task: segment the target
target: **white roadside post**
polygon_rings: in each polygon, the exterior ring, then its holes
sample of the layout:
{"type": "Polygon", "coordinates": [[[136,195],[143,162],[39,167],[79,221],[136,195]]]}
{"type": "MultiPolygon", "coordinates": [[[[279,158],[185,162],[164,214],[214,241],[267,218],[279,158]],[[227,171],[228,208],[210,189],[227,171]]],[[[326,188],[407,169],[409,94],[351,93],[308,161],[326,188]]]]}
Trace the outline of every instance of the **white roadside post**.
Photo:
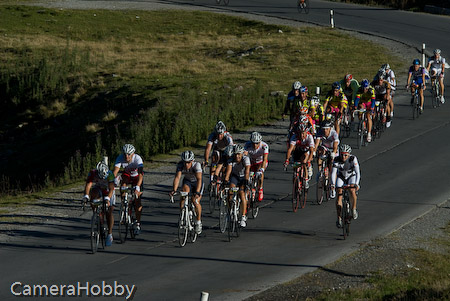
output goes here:
{"type": "Polygon", "coordinates": [[[426,46],[424,42],[423,44],[422,47],[422,66],[426,67],[425,56],[425,50],[426,46]]]}
{"type": "Polygon", "coordinates": [[[333,10],[330,10],[330,18],[331,28],[334,28],[334,14],[333,10]]]}
{"type": "Polygon", "coordinates": [[[108,156],[104,156],[103,158],[103,162],[108,166],[108,156]]]}
{"type": "Polygon", "coordinates": [[[201,297],[200,301],[208,301],[209,295],[209,293],[207,292],[202,291],[201,293],[201,297]]]}
{"type": "Polygon", "coordinates": [[[318,86],[317,85],[316,90],[315,92],[316,96],[320,96],[321,90],[322,89],[318,86]]]}

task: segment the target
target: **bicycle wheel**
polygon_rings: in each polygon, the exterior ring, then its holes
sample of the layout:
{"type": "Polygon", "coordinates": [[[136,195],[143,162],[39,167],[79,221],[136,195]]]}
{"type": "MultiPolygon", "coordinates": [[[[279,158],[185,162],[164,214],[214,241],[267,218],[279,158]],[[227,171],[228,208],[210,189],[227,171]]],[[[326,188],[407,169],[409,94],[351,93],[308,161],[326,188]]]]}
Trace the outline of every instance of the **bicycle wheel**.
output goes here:
{"type": "Polygon", "coordinates": [[[250,201],[248,198],[248,202],[250,202],[251,212],[252,218],[255,219],[256,219],[259,213],[259,202],[260,201],[256,200],[256,192],[258,191],[258,187],[255,186],[250,193],[250,201]]]}
{"type": "Polygon", "coordinates": [[[361,120],[358,125],[357,142],[357,147],[359,150],[364,143],[364,139],[363,134],[364,130],[363,123],[361,120]]]}
{"type": "Polygon", "coordinates": [[[100,226],[99,215],[96,213],[94,213],[91,219],[91,232],[90,236],[91,250],[93,254],[97,252],[100,240],[100,226]]]}
{"type": "Polygon", "coordinates": [[[190,222],[191,225],[190,230],[191,228],[190,235],[190,240],[193,244],[195,242],[198,236],[198,235],[195,229],[195,223],[197,220],[197,215],[194,207],[192,206],[190,210],[192,213],[191,217],[189,222],[190,222]]]}
{"type": "Polygon", "coordinates": [[[297,212],[299,204],[300,198],[299,192],[299,188],[300,186],[298,177],[295,177],[293,183],[292,202],[292,208],[293,212],[297,212]]]}
{"type": "Polygon", "coordinates": [[[134,205],[134,201],[128,204],[128,228],[130,232],[130,237],[133,239],[135,239],[136,233],[135,234],[137,223],[137,221],[134,214],[133,213],[134,205]]]}
{"type": "Polygon", "coordinates": [[[214,193],[215,189],[215,184],[214,186],[211,182],[208,186],[208,190],[209,208],[209,213],[212,214],[214,212],[215,208],[215,197],[214,193]]]}
{"type": "Polygon", "coordinates": [[[180,247],[184,247],[187,241],[189,226],[188,221],[188,217],[187,215],[188,213],[185,207],[183,207],[180,213],[180,215],[178,227],[178,238],[180,247]]]}
{"type": "Polygon", "coordinates": [[[302,9],[301,0],[298,0],[297,3],[297,9],[299,13],[301,13],[303,8],[302,9]]]}
{"type": "Polygon", "coordinates": [[[238,236],[239,238],[241,229],[240,225],[239,220],[237,217],[238,216],[236,213],[235,220],[235,225],[234,230],[235,228],[235,234],[237,238],[238,236]]]}
{"type": "Polygon", "coordinates": [[[121,203],[119,213],[119,239],[121,243],[125,243],[126,239],[127,239],[128,229],[128,215],[127,204],[124,204],[122,201],[121,203]]]}
{"type": "Polygon", "coordinates": [[[235,224],[234,217],[233,208],[230,208],[227,215],[228,221],[228,240],[230,243],[232,236],[232,235],[235,230],[234,231],[235,224]]]}
{"type": "Polygon", "coordinates": [[[304,3],[304,7],[303,7],[306,14],[310,13],[309,12],[310,7],[309,0],[305,0],[304,3]]]}
{"type": "Polygon", "coordinates": [[[324,167],[322,165],[322,170],[319,172],[318,177],[316,188],[316,200],[319,205],[322,204],[323,201],[325,197],[325,193],[326,189],[325,184],[325,176],[323,170],[324,167]]]}
{"type": "Polygon", "coordinates": [[[219,222],[220,232],[223,233],[226,231],[227,227],[228,218],[226,198],[225,194],[224,193],[220,202],[220,208],[219,206],[220,211],[219,216],[219,222]]]}
{"type": "Polygon", "coordinates": [[[343,236],[345,240],[347,236],[347,233],[345,229],[346,225],[345,226],[347,219],[347,215],[346,202],[344,198],[343,198],[342,202],[341,217],[342,222],[342,226],[343,236]]]}
{"type": "Polygon", "coordinates": [[[307,196],[308,190],[305,185],[302,185],[301,193],[300,198],[300,204],[302,210],[305,207],[306,203],[307,196]]]}

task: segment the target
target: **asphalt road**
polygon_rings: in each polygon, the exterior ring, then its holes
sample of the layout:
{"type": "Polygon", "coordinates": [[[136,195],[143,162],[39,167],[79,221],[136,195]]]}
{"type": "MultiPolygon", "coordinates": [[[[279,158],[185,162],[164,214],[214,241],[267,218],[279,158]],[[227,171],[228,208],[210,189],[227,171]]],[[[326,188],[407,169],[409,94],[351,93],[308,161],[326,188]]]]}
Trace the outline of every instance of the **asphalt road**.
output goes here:
{"type": "MultiPolygon", "coordinates": [[[[270,166],[267,172],[264,205],[257,220],[250,220],[241,237],[230,242],[217,229],[217,215],[204,214],[204,231],[196,243],[179,248],[176,240],[178,207],[168,202],[167,193],[170,189],[171,180],[161,181],[158,185],[146,186],[143,232],[138,239],[122,245],[117,243],[103,252],[91,256],[89,248],[89,214],[74,218],[51,218],[48,224],[33,226],[13,233],[11,239],[0,243],[1,269],[0,300],[12,300],[11,284],[18,281],[23,284],[74,285],[78,282],[101,286],[103,281],[110,285],[114,283],[136,285],[135,300],[199,300],[201,291],[209,292],[211,300],[238,300],[327,264],[356,249],[360,244],[390,232],[449,198],[450,163],[446,156],[450,153],[449,132],[449,104],[435,110],[426,105],[424,114],[417,120],[411,120],[409,98],[405,92],[399,92],[396,98],[395,118],[392,126],[381,139],[360,150],[355,151],[362,165],[362,186],[359,198],[359,219],[353,223],[349,239],[343,240],[340,230],[335,228],[334,202],[317,205],[313,202],[315,193],[312,188],[306,208],[292,214],[289,199],[291,188],[291,173],[283,171],[282,164],[285,152],[284,135],[287,124],[281,122],[262,135],[277,135],[276,141],[271,143],[270,166]]],[[[319,1],[313,1],[309,16],[297,14],[294,1],[232,1],[226,9],[252,12],[328,25],[330,7],[335,10],[335,20],[338,27],[379,34],[412,45],[421,45],[424,41],[430,48],[441,47],[444,57],[450,51],[449,18],[445,17],[319,1]]],[[[211,5],[212,0],[204,1],[186,2],[190,5],[211,5]]],[[[356,141],[353,135],[347,142],[354,146],[356,141]]],[[[62,205],[72,209],[73,204],[68,201],[62,205]]],[[[83,300],[96,298],[83,294],[83,300]]],[[[24,287],[16,286],[19,293],[24,287]]]]}

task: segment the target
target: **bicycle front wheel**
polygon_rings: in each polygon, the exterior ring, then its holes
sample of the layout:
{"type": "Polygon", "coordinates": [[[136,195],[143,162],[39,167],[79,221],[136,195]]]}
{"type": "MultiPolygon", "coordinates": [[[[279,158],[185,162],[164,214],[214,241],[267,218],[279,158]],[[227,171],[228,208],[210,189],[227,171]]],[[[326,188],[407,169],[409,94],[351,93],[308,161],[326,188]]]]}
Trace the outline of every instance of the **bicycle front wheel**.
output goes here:
{"type": "Polygon", "coordinates": [[[299,204],[300,199],[299,186],[300,188],[299,179],[296,177],[295,176],[293,183],[292,202],[292,208],[293,212],[297,212],[299,204]]]}
{"type": "Polygon", "coordinates": [[[91,219],[91,232],[90,236],[91,250],[93,254],[97,252],[100,240],[100,224],[99,215],[95,213],[94,213],[91,219]]]}
{"type": "Polygon", "coordinates": [[[190,230],[191,228],[190,235],[190,240],[193,244],[195,242],[198,236],[198,235],[195,229],[195,223],[197,219],[197,215],[195,209],[196,208],[191,208],[192,216],[192,220],[190,217],[190,221],[189,221],[191,225],[190,230]]]}
{"type": "Polygon", "coordinates": [[[305,0],[304,3],[304,7],[303,7],[306,14],[310,13],[309,12],[310,7],[309,0],[305,0]]]}
{"type": "Polygon", "coordinates": [[[326,191],[325,182],[325,178],[323,170],[323,167],[322,170],[319,172],[318,179],[316,187],[316,200],[319,205],[322,204],[322,203],[324,199],[324,192],[326,191]]]}
{"type": "Polygon", "coordinates": [[[228,219],[226,197],[224,195],[220,201],[219,214],[219,224],[220,232],[222,233],[226,232],[228,219]]]}
{"type": "Polygon", "coordinates": [[[235,231],[235,226],[234,215],[232,211],[232,209],[230,209],[230,211],[228,213],[228,241],[231,242],[233,232],[235,231]]]}
{"type": "Polygon", "coordinates": [[[127,239],[128,229],[128,214],[127,205],[123,203],[121,203],[119,213],[119,227],[118,225],[119,231],[119,239],[121,243],[125,243],[126,239],[127,239]]]}
{"type": "Polygon", "coordinates": [[[188,220],[187,212],[186,208],[183,207],[180,213],[180,215],[178,227],[178,238],[180,247],[184,247],[187,241],[189,227],[188,220]]]}
{"type": "Polygon", "coordinates": [[[135,239],[136,233],[135,233],[137,225],[137,221],[133,213],[134,206],[134,202],[133,202],[128,205],[128,228],[130,233],[130,237],[133,239],[135,239]]]}

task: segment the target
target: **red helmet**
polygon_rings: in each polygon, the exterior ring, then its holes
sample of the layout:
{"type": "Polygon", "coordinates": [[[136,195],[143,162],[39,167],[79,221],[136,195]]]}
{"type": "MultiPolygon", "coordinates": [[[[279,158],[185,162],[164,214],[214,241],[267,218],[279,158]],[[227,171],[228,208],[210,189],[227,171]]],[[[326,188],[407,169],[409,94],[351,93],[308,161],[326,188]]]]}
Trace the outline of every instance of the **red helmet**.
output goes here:
{"type": "Polygon", "coordinates": [[[353,79],[353,78],[352,74],[346,74],[345,77],[345,81],[349,81],[353,79]]]}

